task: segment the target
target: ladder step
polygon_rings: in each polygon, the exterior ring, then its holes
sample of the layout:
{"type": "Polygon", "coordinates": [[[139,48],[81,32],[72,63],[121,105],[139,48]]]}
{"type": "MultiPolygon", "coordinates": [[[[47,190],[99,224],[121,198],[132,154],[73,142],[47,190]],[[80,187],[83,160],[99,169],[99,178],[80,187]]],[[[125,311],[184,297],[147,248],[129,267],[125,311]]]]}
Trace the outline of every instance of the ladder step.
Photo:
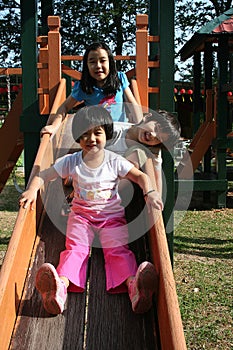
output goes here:
{"type": "Polygon", "coordinates": [[[151,93],[159,93],[159,87],[148,87],[148,92],[151,93]]]}
{"type": "Polygon", "coordinates": [[[40,69],[48,69],[48,63],[39,63],[41,62],[37,63],[37,68],[40,69]]]}
{"type": "Polygon", "coordinates": [[[38,95],[47,94],[49,94],[49,89],[45,88],[47,89],[43,88],[38,88],[37,91],[38,95]]]}
{"type": "Polygon", "coordinates": [[[159,68],[160,66],[160,61],[149,61],[148,63],[148,67],[151,68],[159,68]]]}
{"type": "Polygon", "coordinates": [[[36,42],[39,44],[47,45],[48,43],[48,36],[39,36],[36,38],[36,42]]]}
{"type": "Polygon", "coordinates": [[[155,42],[159,43],[160,41],[160,36],[157,35],[157,36],[148,35],[148,41],[151,42],[155,42]]]}

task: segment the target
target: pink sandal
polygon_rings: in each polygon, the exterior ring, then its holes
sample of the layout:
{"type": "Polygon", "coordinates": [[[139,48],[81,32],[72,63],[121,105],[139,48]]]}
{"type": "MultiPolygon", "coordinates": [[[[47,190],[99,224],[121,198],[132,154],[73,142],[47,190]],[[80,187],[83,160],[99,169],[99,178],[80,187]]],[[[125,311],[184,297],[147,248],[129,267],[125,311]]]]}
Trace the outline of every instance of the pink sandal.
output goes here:
{"type": "Polygon", "coordinates": [[[67,289],[64,282],[60,279],[54,266],[48,263],[44,263],[40,268],[37,273],[36,278],[36,287],[38,291],[41,295],[43,300],[43,305],[45,309],[48,313],[57,315],[63,312],[67,296],[67,289]]]}
{"type": "Polygon", "coordinates": [[[158,276],[155,269],[154,265],[147,261],[140,264],[137,271],[136,275],[129,283],[128,289],[133,311],[136,313],[144,313],[148,311],[152,306],[152,300],[153,294],[157,291],[158,283],[158,276]]]}

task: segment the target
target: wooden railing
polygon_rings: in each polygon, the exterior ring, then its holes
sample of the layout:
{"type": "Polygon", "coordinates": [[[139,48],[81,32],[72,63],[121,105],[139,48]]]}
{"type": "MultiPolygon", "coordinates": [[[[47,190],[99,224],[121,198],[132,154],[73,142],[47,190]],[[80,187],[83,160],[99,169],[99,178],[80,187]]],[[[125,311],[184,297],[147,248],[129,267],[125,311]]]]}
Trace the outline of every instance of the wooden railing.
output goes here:
{"type": "MultiPolygon", "coordinates": [[[[19,304],[21,298],[34,244],[40,239],[36,235],[38,226],[43,208],[39,199],[38,201],[36,211],[27,210],[20,208],[18,214],[16,222],[0,273],[0,314],[2,325],[0,328],[1,349],[8,349],[14,325],[17,315],[19,304]]],[[[55,138],[50,138],[48,134],[45,134],[42,139],[34,164],[31,175],[32,176],[39,171],[50,166],[54,161],[54,150],[56,150],[59,138],[59,131],[55,138]]],[[[59,92],[56,97],[52,110],[55,112],[59,105],[63,102],[65,94],[65,81],[64,78],[59,86],[59,92]]]]}

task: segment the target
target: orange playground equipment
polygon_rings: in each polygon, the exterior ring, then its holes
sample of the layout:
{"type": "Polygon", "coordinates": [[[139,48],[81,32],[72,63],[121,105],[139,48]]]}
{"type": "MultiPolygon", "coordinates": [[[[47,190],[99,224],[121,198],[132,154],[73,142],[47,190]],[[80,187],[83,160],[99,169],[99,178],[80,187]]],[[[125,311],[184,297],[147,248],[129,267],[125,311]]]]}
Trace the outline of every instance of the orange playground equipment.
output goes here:
{"type": "MultiPolygon", "coordinates": [[[[103,350],[116,349],[126,349],[139,350],[144,349],[185,350],[186,346],[169,251],[162,213],[156,210],[144,211],[139,223],[143,233],[149,221],[148,231],[130,246],[137,254],[138,263],[146,258],[153,262],[159,274],[159,285],[158,296],[154,303],[153,309],[144,315],[135,315],[132,311],[127,294],[115,295],[108,295],[105,290],[105,278],[102,251],[97,248],[92,248],[86,292],[82,294],[70,293],[68,297],[67,309],[63,314],[53,317],[45,312],[34,286],[35,276],[38,267],[45,261],[57,264],[60,252],[64,247],[65,236],[54,223],[46,208],[50,208],[61,201],[57,188],[58,184],[55,180],[39,193],[35,212],[20,208],[15,226],[0,274],[0,313],[2,322],[0,328],[1,350],[12,349],[30,350],[55,349],[99,349],[103,350]]],[[[37,41],[40,46],[38,67],[40,85],[38,89],[40,114],[54,113],[66,97],[66,81],[62,76],[62,72],[79,80],[80,73],[72,70],[60,61],[82,59],[78,57],[61,57],[60,50],[59,17],[49,16],[48,21],[50,29],[48,36],[39,37],[37,41]]],[[[146,15],[138,15],[137,20],[137,32],[136,70],[128,73],[129,77],[136,76],[137,80],[132,80],[132,87],[135,95],[145,107],[149,106],[148,93],[159,93],[159,87],[148,87],[147,74],[150,67],[159,67],[160,61],[148,61],[148,42],[159,42],[159,36],[150,36],[147,29],[148,19],[146,15]]],[[[45,134],[41,140],[30,176],[49,166],[59,157],[67,153],[71,144],[71,134],[70,130],[72,118],[67,117],[56,134],[52,138],[45,134]]],[[[133,198],[127,209],[127,218],[130,223],[140,214],[145,205],[141,192],[136,187],[133,198]]],[[[148,159],[143,170],[148,174],[156,187],[151,159],[148,159]]],[[[20,94],[16,102],[15,121],[20,115],[20,102],[22,98],[20,94]]],[[[61,224],[66,225],[66,217],[60,217],[60,207],[54,215],[61,220],[61,224]]],[[[30,104],[24,96],[23,103],[32,111],[30,104]]],[[[21,134],[17,131],[15,138],[21,142],[21,134]]],[[[129,57],[116,57],[116,59],[129,59],[129,57]]],[[[6,165],[13,150],[5,160],[6,165]]],[[[19,128],[18,120],[15,129],[19,128]]]]}

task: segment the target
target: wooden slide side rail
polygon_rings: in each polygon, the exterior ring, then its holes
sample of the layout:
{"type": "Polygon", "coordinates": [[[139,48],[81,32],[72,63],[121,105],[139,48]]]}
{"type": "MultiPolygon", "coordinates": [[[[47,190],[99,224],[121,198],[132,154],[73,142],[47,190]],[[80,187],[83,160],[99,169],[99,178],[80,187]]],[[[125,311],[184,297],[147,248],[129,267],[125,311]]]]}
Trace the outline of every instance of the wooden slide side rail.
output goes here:
{"type": "Polygon", "coordinates": [[[31,254],[32,248],[34,243],[36,232],[36,219],[35,212],[31,211],[26,211],[20,208],[15,226],[1,270],[0,275],[0,309],[1,325],[0,329],[1,349],[3,350],[8,349],[10,342],[12,332],[16,318],[19,305],[23,289],[31,254]]]}
{"type": "MultiPolygon", "coordinates": [[[[0,272],[0,316],[2,324],[0,328],[1,350],[5,350],[8,349],[17,315],[17,313],[23,290],[28,268],[30,263],[31,255],[36,237],[36,232],[39,225],[40,216],[43,208],[37,204],[37,210],[33,211],[27,210],[20,208],[18,214],[15,225],[7,251],[0,272]]],[[[50,138],[49,134],[45,134],[42,139],[34,164],[31,174],[31,177],[38,171],[50,166],[54,159],[54,150],[56,148],[60,133],[58,130],[56,137],[50,138]]],[[[52,108],[51,113],[55,112],[60,104],[65,100],[65,79],[62,79],[58,88],[57,94],[52,108]]]]}
{"type": "MultiPolygon", "coordinates": [[[[157,304],[157,309],[161,348],[164,350],[187,350],[179,306],[176,290],[176,286],[172,269],[167,240],[161,211],[156,210],[151,208],[149,216],[151,229],[149,233],[149,241],[151,257],[154,264],[159,274],[159,288],[157,304]]],[[[154,173],[153,166],[151,159],[148,159],[145,165],[145,172],[149,175],[154,173]]],[[[154,188],[156,188],[155,178],[151,175],[150,177],[154,188]]]]}
{"type": "MultiPolygon", "coordinates": [[[[22,294],[25,280],[28,268],[30,262],[31,254],[36,236],[37,223],[36,216],[39,217],[38,210],[36,211],[27,210],[20,208],[18,214],[15,225],[3,264],[0,273],[0,312],[2,323],[0,329],[1,349],[3,350],[8,349],[10,342],[11,336],[16,318],[19,304],[22,294]]],[[[45,149],[49,150],[51,143],[47,134],[41,141],[40,149],[44,156],[46,155],[45,149]]]]}
{"type": "Polygon", "coordinates": [[[177,171],[181,179],[188,179],[192,178],[194,173],[215,137],[216,124],[214,120],[210,121],[205,121],[200,127],[194,137],[189,147],[184,154],[182,159],[177,167],[177,171]]]}

